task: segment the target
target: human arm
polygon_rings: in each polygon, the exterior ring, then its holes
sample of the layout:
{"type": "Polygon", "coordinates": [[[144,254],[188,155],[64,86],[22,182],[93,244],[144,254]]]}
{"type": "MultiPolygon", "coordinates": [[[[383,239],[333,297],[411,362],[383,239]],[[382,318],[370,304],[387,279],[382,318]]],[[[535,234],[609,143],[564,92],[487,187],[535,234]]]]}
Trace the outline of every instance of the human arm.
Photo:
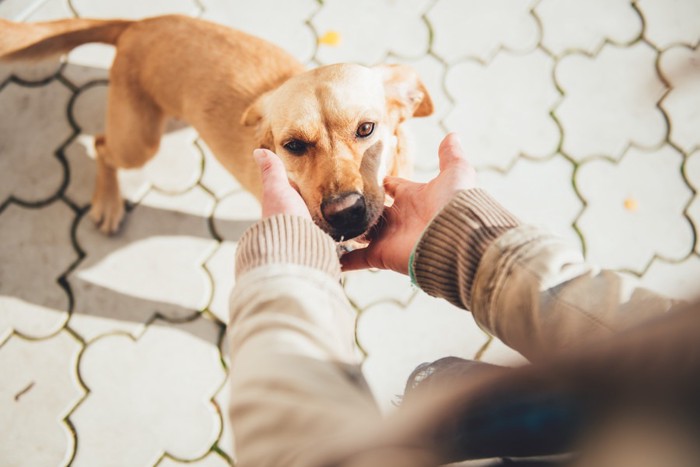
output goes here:
{"type": "Polygon", "coordinates": [[[344,268],[379,267],[410,274],[414,282],[429,294],[446,299],[457,306],[470,310],[481,325],[508,345],[532,359],[614,333],[668,309],[672,305],[669,300],[642,289],[632,287],[626,279],[612,271],[603,271],[586,263],[578,249],[550,234],[521,223],[483,190],[476,188],[473,171],[454,135],[448,135],[439,148],[441,174],[428,184],[418,184],[398,179],[390,179],[386,189],[395,197],[394,205],[386,211],[386,224],[382,225],[367,249],[351,253],[343,258],[344,268]],[[441,197],[427,197],[426,190],[441,192],[441,197]],[[430,200],[446,199],[441,205],[430,200]],[[428,217],[431,221],[413,222],[428,217]]]}
{"type": "Polygon", "coordinates": [[[312,466],[311,456],[320,454],[324,446],[346,433],[356,432],[355,424],[373,423],[380,416],[362,376],[354,346],[354,313],[345,298],[339,283],[340,266],[337,257],[335,242],[313,223],[301,198],[288,184],[280,161],[272,153],[264,153],[259,159],[263,174],[263,219],[246,232],[239,242],[236,263],[236,284],[230,302],[231,318],[228,331],[231,359],[231,402],[229,411],[236,444],[238,466],[312,466]]]}

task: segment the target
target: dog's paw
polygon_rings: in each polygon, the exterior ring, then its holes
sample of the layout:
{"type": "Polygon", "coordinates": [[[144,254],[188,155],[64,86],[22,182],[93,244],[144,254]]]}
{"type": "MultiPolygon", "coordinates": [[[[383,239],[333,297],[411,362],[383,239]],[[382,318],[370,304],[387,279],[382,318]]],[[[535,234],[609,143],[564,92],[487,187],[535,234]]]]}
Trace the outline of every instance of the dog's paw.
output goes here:
{"type": "Polygon", "coordinates": [[[124,217],[125,211],[123,201],[118,198],[112,201],[98,200],[93,200],[89,215],[99,230],[106,235],[111,235],[117,232],[124,217]]]}

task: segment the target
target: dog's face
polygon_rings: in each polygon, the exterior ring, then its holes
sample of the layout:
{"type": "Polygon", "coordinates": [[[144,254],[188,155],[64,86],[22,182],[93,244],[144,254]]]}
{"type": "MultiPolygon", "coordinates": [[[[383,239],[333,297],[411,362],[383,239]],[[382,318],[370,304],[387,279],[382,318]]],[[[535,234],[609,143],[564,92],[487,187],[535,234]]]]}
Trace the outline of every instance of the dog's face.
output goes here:
{"type": "Polygon", "coordinates": [[[263,95],[247,109],[243,116],[243,124],[257,127],[259,145],[274,151],[282,158],[290,179],[298,188],[316,223],[338,241],[349,240],[365,233],[378,219],[382,212],[385,200],[383,181],[385,175],[394,173],[400,123],[408,118],[432,114],[432,103],[426,89],[412,69],[401,65],[368,68],[358,65],[341,64],[321,67],[291,78],[278,88],[263,95]]]}

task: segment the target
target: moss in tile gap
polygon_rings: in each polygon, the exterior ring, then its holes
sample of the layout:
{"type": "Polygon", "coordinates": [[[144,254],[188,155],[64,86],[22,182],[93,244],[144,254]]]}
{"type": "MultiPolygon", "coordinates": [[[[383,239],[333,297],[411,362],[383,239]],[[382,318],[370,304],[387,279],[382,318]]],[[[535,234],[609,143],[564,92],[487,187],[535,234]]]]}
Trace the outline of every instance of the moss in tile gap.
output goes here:
{"type": "Polygon", "coordinates": [[[538,36],[536,47],[533,51],[539,48],[547,54],[551,56],[547,49],[543,46],[542,42],[544,34],[544,27],[540,17],[537,14],[535,10],[537,5],[533,3],[533,5],[529,10],[530,15],[533,19],[536,25],[538,36]]]}
{"type": "Polygon", "coordinates": [[[78,333],[71,328],[69,324],[65,324],[64,328],[70,335],[80,343],[81,347],[76,360],[74,377],[83,391],[83,394],[69,410],[63,420],[69,431],[74,442],[72,453],[66,465],[71,465],[73,462],[77,453],[79,445],[79,437],[76,429],[70,418],[81,404],[84,402],[91,392],[89,388],[85,383],[80,372],[80,363],[87,348],[87,343],[78,333]]]}
{"type": "Polygon", "coordinates": [[[645,17],[642,11],[637,4],[636,0],[630,2],[630,6],[635,10],[640,19],[641,23],[640,32],[638,37],[633,41],[635,42],[645,37],[646,33],[647,26],[647,22],[645,17]]]}
{"type": "Polygon", "coordinates": [[[429,6],[426,10],[421,16],[422,21],[424,22],[428,31],[428,44],[426,52],[429,54],[433,52],[433,46],[434,42],[435,32],[432,25],[427,16],[427,12],[431,9],[434,4],[429,6]]]}
{"type": "Polygon", "coordinates": [[[588,207],[588,202],[582,195],[576,183],[577,173],[580,168],[580,164],[577,162],[569,155],[564,152],[561,152],[562,156],[568,160],[573,164],[574,168],[571,179],[572,188],[575,194],[582,203],[582,207],[579,213],[578,213],[571,226],[580,240],[582,249],[582,254],[585,258],[587,254],[587,245],[582,231],[578,225],[578,221],[587,207],[588,207]]]}
{"type": "Polygon", "coordinates": [[[478,349],[474,356],[474,360],[479,361],[481,361],[485,352],[486,352],[491,345],[494,339],[494,337],[490,334],[486,332],[482,330],[485,334],[486,334],[487,338],[486,342],[478,349]]]}
{"type": "Polygon", "coordinates": [[[211,452],[214,452],[226,460],[231,467],[235,467],[236,464],[234,460],[218,445],[218,441],[216,442],[215,442],[211,449],[211,452]]]}

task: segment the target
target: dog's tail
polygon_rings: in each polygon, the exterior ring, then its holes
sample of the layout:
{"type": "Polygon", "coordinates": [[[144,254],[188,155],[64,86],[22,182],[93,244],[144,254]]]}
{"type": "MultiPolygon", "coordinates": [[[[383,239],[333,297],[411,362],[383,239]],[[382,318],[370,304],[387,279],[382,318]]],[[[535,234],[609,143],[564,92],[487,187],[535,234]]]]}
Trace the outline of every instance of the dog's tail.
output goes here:
{"type": "Polygon", "coordinates": [[[115,44],[121,34],[134,21],[120,20],[69,19],[46,22],[28,23],[21,23],[0,19],[0,60],[35,60],[65,53],[78,46],[86,43],[95,42],[115,44]]]}

